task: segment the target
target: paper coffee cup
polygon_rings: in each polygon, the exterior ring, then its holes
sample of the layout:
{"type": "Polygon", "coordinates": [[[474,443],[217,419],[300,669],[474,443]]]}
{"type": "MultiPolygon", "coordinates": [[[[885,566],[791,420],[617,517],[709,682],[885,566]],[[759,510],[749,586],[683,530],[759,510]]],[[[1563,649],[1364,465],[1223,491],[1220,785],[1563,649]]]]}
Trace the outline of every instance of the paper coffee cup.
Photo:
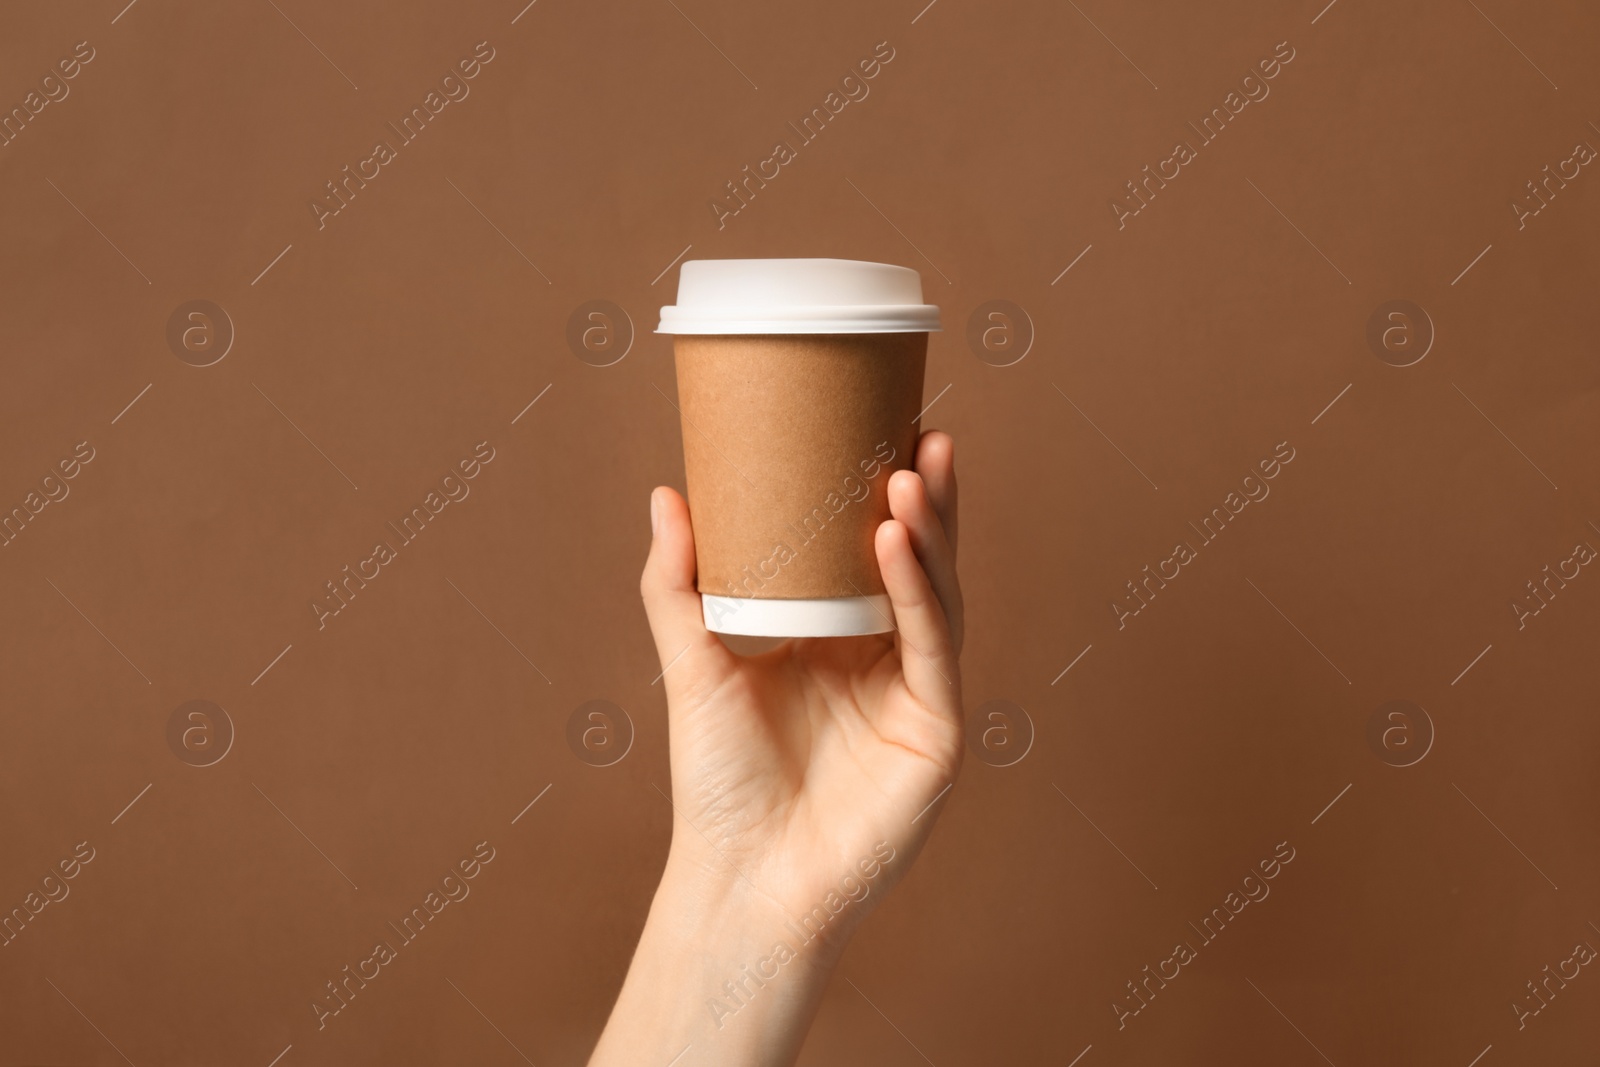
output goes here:
{"type": "Polygon", "coordinates": [[[877,525],[890,517],[886,486],[892,471],[912,466],[918,433],[928,332],[940,330],[937,307],[923,303],[920,276],[912,268],[838,259],[687,260],[681,267],[676,305],[662,307],[658,333],[673,334],[689,503],[693,521],[704,619],[709,630],[722,633],[782,637],[845,636],[893,631],[893,612],[876,563],[874,540],[877,525]]]}

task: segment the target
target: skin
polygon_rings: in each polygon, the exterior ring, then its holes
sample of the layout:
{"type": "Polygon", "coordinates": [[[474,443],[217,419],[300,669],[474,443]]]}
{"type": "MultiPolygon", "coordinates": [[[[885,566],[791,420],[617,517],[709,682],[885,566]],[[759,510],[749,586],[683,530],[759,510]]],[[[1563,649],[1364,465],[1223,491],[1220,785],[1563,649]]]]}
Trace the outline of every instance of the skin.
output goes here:
{"type": "Polygon", "coordinates": [[[959,774],[964,738],[959,667],[963,610],[956,570],[956,486],[950,435],[933,430],[920,436],[912,470],[895,471],[887,484],[891,516],[875,532],[875,553],[898,627],[894,633],[847,638],[791,639],[760,655],[737,656],[703,625],[690,514],[681,495],[664,486],[651,493],[652,546],[640,583],[667,695],[674,824],[669,857],[628,975],[589,1065],[792,1065],[843,948],[860,921],[908,871],[943,805],[930,806],[959,774]],[[809,942],[793,931],[831,895],[837,911],[809,942]],[[773,950],[781,941],[796,953],[780,961],[773,950]]]}

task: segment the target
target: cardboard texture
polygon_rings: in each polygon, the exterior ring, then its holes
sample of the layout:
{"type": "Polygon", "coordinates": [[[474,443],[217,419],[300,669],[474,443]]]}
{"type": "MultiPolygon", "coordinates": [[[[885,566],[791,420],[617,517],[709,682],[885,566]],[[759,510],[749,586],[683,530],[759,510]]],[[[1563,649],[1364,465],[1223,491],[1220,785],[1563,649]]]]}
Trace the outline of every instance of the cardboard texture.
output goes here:
{"type": "Polygon", "coordinates": [[[700,592],[725,596],[770,599],[852,597],[885,592],[872,543],[877,526],[888,517],[887,482],[893,471],[908,468],[914,460],[928,333],[868,334],[679,336],[674,345],[689,505],[694,524],[700,592]]]}
{"type": "Polygon", "coordinates": [[[1255,1065],[1457,1067],[1591,1062],[1600,1012],[1600,973],[1574,949],[1600,945],[1600,476],[1600,170],[1600,7],[1588,0],[1308,0],[814,3],[81,0],[0,10],[0,519],[0,919],[0,1065],[581,1065],[603,1026],[648,910],[673,832],[661,667],[637,596],[653,486],[685,487],[671,339],[650,332],[686,258],[829,256],[913,265],[946,328],[929,339],[922,425],[954,434],[960,483],[968,758],[926,850],[846,951],[801,1057],[806,1067],[1255,1065]],[[433,895],[441,908],[410,941],[395,930],[433,895]]]}

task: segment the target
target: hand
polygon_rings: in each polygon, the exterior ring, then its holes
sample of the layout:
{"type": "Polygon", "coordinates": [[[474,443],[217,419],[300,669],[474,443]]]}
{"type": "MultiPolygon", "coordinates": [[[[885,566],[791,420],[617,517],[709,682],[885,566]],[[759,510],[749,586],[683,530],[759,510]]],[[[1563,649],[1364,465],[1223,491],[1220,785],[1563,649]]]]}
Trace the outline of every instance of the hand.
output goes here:
{"type": "Polygon", "coordinates": [[[797,1051],[828,974],[851,930],[911,865],[938,815],[933,803],[954,781],[962,761],[964,732],[959,667],[963,610],[955,566],[956,500],[952,438],[930,431],[919,440],[913,469],[894,472],[887,487],[891,516],[875,532],[876,557],[894,611],[895,633],[847,638],[791,639],[758,656],[737,656],[704,627],[690,515],[681,495],[658,487],[651,497],[653,541],[640,586],[661,663],[668,707],[674,829],[667,868],[630,975],[592,1064],[610,1061],[634,1037],[704,1048],[708,1034],[726,1062],[786,1063],[797,1051]],[[740,1046],[713,1002],[722,984],[777,941],[790,943],[802,961],[782,963],[781,992],[746,985],[722,1002],[737,1007],[741,1031],[757,1044],[740,1046]],[[686,988],[676,993],[648,992],[644,973],[686,988]],[[807,915],[824,933],[800,943],[807,915]]]}
{"type": "MultiPolygon", "coordinates": [[[[931,828],[934,813],[917,817],[954,780],[961,762],[963,730],[958,661],[962,612],[954,549],[956,491],[951,437],[933,431],[921,437],[912,471],[895,471],[887,485],[891,515],[876,531],[875,548],[897,626],[895,633],[857,637],[792,639],[759,656],[739,657],[703,626],[690,517],[681,496],[664,486],[652,494],[654,538],[641,586],[665,676],[670,731],[673,804],[677,812],[672,849],[674,859],[713,879],[738,879],[734,888],[767,896],[792,920],[810,912],[849,875],[861,880],[860,862],[884,841],[893,857],[867,885],[872,903],[906,870],[931,828]]],[[[845,912],[858,921],[865,909],[852,904],[845,912]]]]}

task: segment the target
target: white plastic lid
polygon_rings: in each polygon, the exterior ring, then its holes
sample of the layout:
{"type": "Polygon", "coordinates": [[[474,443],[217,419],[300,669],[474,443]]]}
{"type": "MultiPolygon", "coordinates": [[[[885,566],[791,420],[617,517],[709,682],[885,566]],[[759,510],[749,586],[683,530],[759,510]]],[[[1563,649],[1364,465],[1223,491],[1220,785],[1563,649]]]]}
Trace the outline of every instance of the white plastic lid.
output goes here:
{"type": "Polygon", "coordinates": [[[677,304],[662,307],[658,334],[782,334],[940,332],[938,306],[923,303],[920,274],[911,268],[881,263],[826,258],[687,260],[680,268],[677,304]]]}

